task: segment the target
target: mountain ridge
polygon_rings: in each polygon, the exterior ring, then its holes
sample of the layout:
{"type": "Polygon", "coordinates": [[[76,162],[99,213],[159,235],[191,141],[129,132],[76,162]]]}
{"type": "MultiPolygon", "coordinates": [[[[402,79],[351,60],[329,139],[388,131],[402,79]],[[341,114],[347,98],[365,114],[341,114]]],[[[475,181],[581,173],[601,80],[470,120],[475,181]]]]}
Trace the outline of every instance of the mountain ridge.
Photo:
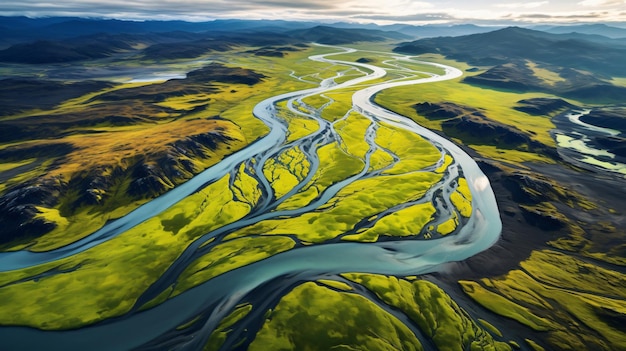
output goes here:
{"type": "Polygon", "coordinates": [[[506,63],[512,60],[528,59],[541,63],[578,69],[609,75],[626,76],[626,68],[621,62],[626,55],[626,47],[609,45],[601,42],[581,39],[524,28],[516,27],[508,27],[487,33],[475,34],[457,37],[445,37],[425,39],[402,43],[394,49],[395,52],[412,54],[435,53],[441,54],[449,58],[467,62],[473,65],[492,66],[506,63]]]}

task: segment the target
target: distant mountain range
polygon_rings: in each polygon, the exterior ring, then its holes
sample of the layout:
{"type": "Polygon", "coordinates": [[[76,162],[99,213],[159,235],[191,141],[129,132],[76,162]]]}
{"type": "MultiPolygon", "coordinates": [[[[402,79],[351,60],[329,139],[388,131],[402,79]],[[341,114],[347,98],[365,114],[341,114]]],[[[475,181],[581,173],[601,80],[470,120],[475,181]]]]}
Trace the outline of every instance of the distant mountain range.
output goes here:
{"type": "MultiPolygon", "coordinates": [[[[102,33],[66,39],[47,39],[15,44],[0,51],[0,62],[35,64],[68,62],[109,57],[117,53],[139,51],[145,58],[153,60],[191,58],[200,56],[210,51],[224,51],[236,46],[258,46],[287,45],[311,42],[326,44],[345,44],[357,42],[372,42],[390,40],[404,40],[412,38],[398,32],[367,29],[339,28],[324,26],[316,26],[309,28],[285,31],[271,31],[266,26],[253,29],[242,29],[230,32],[224,31],[188,32],[184,31],[122,34],[102,33]],[[147,47],[141,51],[135,48],[139,46],[147,47]]],[[[63,26],[68,24],[64,21],[63,26]]]]}
{"type": "Polygon", "coordinates": [[[577,33],[586,34],[599,35],[610,38],[626,38],[626,28],[621,28],[617,27],[609,26],[605,24],[585,24],[583,25],[576,25],[562,26],[552,27],[544,29],[544,31],[555,34],[577,33]]]}
{"type": "Polygon", "coordinates": [[[563,26],[535,26],[542,31],[525,28],[508,28],[481,26],[471,24],[414,26],[403,24],[381,26],[373,24],[339,23],[324,26],[319,23],[275,20],[219,20],[204,22],[164,21],[132,21],[62,17],[50,18],[0,17],[0,58],[0,62],[27,63],[51,63],[103,58],[122,52],[138,51],[137,47],[146,47],[142,54],[149,59],[171,59],[197,57],[212,50],[223,51],[237,45],[261,46],[274,45],[292,45],[297,43],[316,42],[326,44],[343,44],[389,40],[399,41],[422,38],[416,41],[403,43],[395,49],[399,52],[416,54],[434,52],[478,65],[497,65],[511,59],[524,58],[546,63],[623,76],[626,69],[622,63],[626,42],[626,29],[602,24],[563,26]]]}
{"type": "MultiPolygon", "coordinates": [[[[457,36],[489,32],[505,26],[482,26],[471,24],[457,24],[451,25],[443,24],[418,26],[403,24],[384,25],[351,23],[328,23],[276,20],[247,20],[239,19],[217,20],[202,22],[168,21],[136,21],[67,17],[36,18],[20,17],[0,17],[0,45],[5,46],[21,42],[39,40],[56,40],[103,33],[116,34],[160,33],[178,31],[192,32],[227,31],[260,31],[283,32],[323,26],[346,29],[364,29],[399,32],[417,38],[423,38],[445,36],[457,36]]],[[[626,24],[621,27],[602,24],[585,24],[565,26],[535,26],[530,28],[557,34],[571,33],[592,34],[600,35],[611,38],[626,38],[626,24]]]]}
{"type": "Polygon", "coordinates": [[[557,34],[517,27],[510,27],[485,33],[454,37],[444,37],[423,39],[404,43],[395,48],[396,52],[413,54],[438,53],[450,58],[455,59],[479,66],[491,66],[503,64],[516,60],[530,60],[540,63],[589,71],[614,76],[626,76],[626,66],[623,61],[626,56],[626,39],[613,39],[597,35],[573,33],[567,34],[557,34]]]}
{"type": "Polygon", "coordinates": [[[394,40],[404,40],[412,38],[405,34],[393,31],[388,31],[368,29],[348,29],[325,26],[316,26],[316,27],[291,31],[286,33],[293,37],[308,42],[316,42],[324,44],[345,44],[360,41],[381,41],[393,39],[394,40]]]}

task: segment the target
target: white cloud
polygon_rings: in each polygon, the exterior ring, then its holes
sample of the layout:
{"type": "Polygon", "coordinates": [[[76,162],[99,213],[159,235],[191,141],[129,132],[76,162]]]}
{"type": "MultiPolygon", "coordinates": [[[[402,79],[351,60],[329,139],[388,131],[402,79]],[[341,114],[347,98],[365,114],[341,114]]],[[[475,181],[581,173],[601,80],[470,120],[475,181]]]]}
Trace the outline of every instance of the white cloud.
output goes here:
{"type": "Polygon", "coordinates": [[[110,0],[0,0],[0,16],[25,15],[36,17],[45,16],[75,16],[129,19],[183,19],[196,21],[220,18],[307,20],[373,22],[382,23],[402,22],[416,24],[435,23],[541,23],[572,23],[577,22],[626,21],[626,10],[614,10],[625,4],[626,0],[578,0],[571,2],[564,0],[506,0],[502,3],[492,0],[480,0],[481,5],[465,0],[448,0],[440,3],[430,0],[308,0],[110,0]]]}
{"type": "Polygon", "coordinates": [[[624,0],[584,0],[580,2],[579,1],[578,5],[589,7],[614,6],[626,5],[626,1],[624,0]]]}
{"type": "Polygon", "coordinates": [[[529,9],[536,8],[549,4],[549,1],[539,1],[537,2],[526,2],[506,3],[496,4],[495,6],[500,8],[513,9],[529,9]]]}

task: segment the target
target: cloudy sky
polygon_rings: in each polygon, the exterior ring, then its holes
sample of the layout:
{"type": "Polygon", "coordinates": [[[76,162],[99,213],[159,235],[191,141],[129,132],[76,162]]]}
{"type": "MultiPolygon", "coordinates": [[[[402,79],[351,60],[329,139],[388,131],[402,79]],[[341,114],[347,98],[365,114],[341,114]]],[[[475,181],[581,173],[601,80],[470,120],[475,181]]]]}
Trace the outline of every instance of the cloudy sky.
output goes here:
{"type": "Polygon", "coordinates": [[[316,20],[387,23],[402,22],[415,24],[472,22],[477,23],[505,23],[622,22],[626,22],[626,0],[575,0],[517,1],[505,2],[492,0],[340,0],[127,0],[50,0],[45,2],[33,0],[0,0],[0,15],[25,15],[33,17],[50,16],[75,16],[102,17],[126,19],[171,19],[202,20],[222,18],[316,20]]]}

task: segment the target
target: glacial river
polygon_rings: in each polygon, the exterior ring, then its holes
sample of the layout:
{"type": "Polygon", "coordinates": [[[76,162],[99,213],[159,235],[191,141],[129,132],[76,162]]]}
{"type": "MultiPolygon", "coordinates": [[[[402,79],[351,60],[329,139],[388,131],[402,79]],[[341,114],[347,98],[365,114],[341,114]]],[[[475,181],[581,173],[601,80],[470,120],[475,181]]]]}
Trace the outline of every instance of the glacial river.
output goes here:
{"type": "MultiPolygon", "coordinates": [[[[242,302],[249,302],[255,307],[243,322],[238,323],[224,345],[225,349],[236,342],[241,334],[257,330],[266,310],[299,282],[331,277],[347,272],[363,272],[404,276],[424,274],[435,271],[445,263],[463,260],[486,249],[496,242],[502,229],[494,194],[487,178],[472,159],[454,144],[409,119],[378,106],[373,102],[376,92],[395,86],[425,84],[459,77],[463,73],[455,68],[439,64],[424,62],[446,72],[440,75],[405,70],[404,78],[377,84],[368,83],[386,76],[391,69],[397,71],[400,66],[388,65],[382,67],[333,59],[333,55],[355,52],[352,48],[338,48],[336,53],[312,56],[310,60],[345,66],[364,75],[337,85],[334,77],[322,80],[317,87],[278,95],[261,102],[254,109],[253,113],[271,129],[267,135],[245,148],[231,155],[180,186],[138,208],[124,217],[109,223],[96,232],[70,245],[47,252],[20,251],[0,253],[0,271],[12,271],[55,261],[81,253],[114,238],[164,211],[210,184],[239,169],[242,164],[251,169],[263,195],[251,212],[239,220],[215,229],[192,242],[161,277],[146,290],[127,314],[75,330],[59,331],[44,331],[22,327],[0,327],[0,343],[9,349],[32,350],[99,350],[160,349],[199,350],[220,321],[242,302]],[[186,267],[220,243],[226,235],[238,229],[270,219],[292,218],[320,208],[347,186],[358,180],[379,175],[381,171],[373,172],[369,168],[371,155],[382,148],[375,141],[376,129],[380,122],[421,135],[438,149],[442,156],[449,155],[453,160],[441,180],[431,187],[421,200],[391,208],[389,212],[427,201],[436,204],[438,217],[430,223],[436,226],[457,212],[449,198],[460,176],[465,177],[472,194],[472,214],[455,233],[428,240],[388,240],[364,244],[337,240],[317,245],[303,245],[220,275],[146,310],[138,308],[158,296],[175,283],[186,267]],[[303,189],[320,166],[318,152],[321,146],[335,142],[339,139],[333,123],[321,118],[319,109],[307,108],[303,98],[349,87],[358,87],[352,98],[353,109],[372,122],[364,137],[370,149],[363,158],[363,170],[329,186],[308,204],[297,209],[278,209],[279,205],[303,189]],[[294,147],[302,151],[310,165],[310,172],[286,194],[278,196],[263,171],[263,165],[280,153],[294,147]],[[315,120],[319,126],[317,130],[296,140],[288,141],[288,124],[278,115],[283,101],[290,112],[315,120]],[[201,315],[199,326],[190,331],[176,328],[201,315]]],[[[417,62],[413,57],[395,56],[394,63],[417,62]]]]}

